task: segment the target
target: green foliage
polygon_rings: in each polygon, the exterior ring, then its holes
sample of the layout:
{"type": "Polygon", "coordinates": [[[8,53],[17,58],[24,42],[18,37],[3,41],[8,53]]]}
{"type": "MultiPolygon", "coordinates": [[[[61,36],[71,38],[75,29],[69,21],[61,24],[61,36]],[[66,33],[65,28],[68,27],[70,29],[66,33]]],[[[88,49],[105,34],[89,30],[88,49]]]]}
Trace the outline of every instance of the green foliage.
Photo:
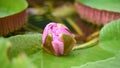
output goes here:
{"type": "Polygon", "coordinates": [[[76,0],[79,2],[84,4],[93,8],[104,10],[112,11],[116,12],[120,12],[120,6],[119,8],[120,4],[120,0],[76,0]]]}
{"type": "Polygon", "coordinates": [[[56,56],[46,53],[48,52],[43,51],[37,52],[39,53],[33,54],[34,55],[30,56],[31,60],[35,63],[33,64],[37,64],[35,65],[39,67],[37,68],[44,68],[42,67],[47,68],[57,68],[55,67],[60,68],[69,68],[73,66],[83,65],[84,64],[88,62],[94,62],[99,60],[103,60],[111,57],[115,55],[104,50],[97,46],[95,46],[87,49],[84,49],[72,51],[69,55],[63,56],[56,56]]]}
{"type": "Polygon", "coordinates": [[[9,52],[9,56],[11,57],[15,57],[16,56],[20,53],[23,52],[27,54],[28,55],[30,55],[40,50],[41,50],[41,46],[42,42],[41,39],[42,37],[41,36],[43,35],[39,34],[28,34],[26,35],[19,35],[11,37],[9,39],[13,46],[11,48],[9,52]]]}
{"type": "Polygon", "coordinates": [[[110,52],[113,53],[118,54],[113,57],[107,59],[94,62],[89,62],[86,64],[79,66],[74,66],[71,68],[119,68],[120,66],[119,62],[120,64],[120,56],[119,58],[120,54],[120,51],[119,53],[120,49],[120,44],[119,46],[120,42],[120,39],[119,41],[120,37],[120,30],[119,32],[120,26],[120,20],[115,20],[117,21],[114,21],[108,24],[103,27],[100,33],[100,39],[99,46],[105,50],[110,52]]]}
{"type": "Polygon", "coordinates": [[[119,47],[120,42],[119,37],[120,39],[120,30],[119,32],[120,26],[120,20],[116,20],[104,26],[100,33],[99,44],[98,44],[95,46],[87,48],[76,50],[72,51],[70,54],[63,56],[56,56],[49,54],[43,50],[41,48],[42,43],[41,42],[41,34],[31,34],[21,35],[13,36],[7,39],[12,43],[13,46],[7,46],[10,45],[7,41],[4,41],[4,38],[0,39],[0,55],[1,53],[0,63],[4,62],[1,67],[2,68],[8,67],[19,68],[30,68],[28,67],[34,68],[35,66],[39,68],[74,68],[118,68],[120,67],[119,62],[120,64],[120,55],[119,50],[120,52],[120,45],[119,47]],[[23,53],[23,52],[29,56],[29,58],[25,57],[25,56],[23,53]],[[12,61],[11,63],[8,58],[8,57],[15,58],[10,60],[12,61]],[[19,55],[18,56],[18,57],[15,56],[19,55]]]}
{"type": "Polygon", "coordinates": [[[120,53],[115,56],[111,58],[108,58],[108,59],[95,62],[88,63],[84,65],[80,66],[72,67],[70,68],[119,68],[120,66],[119,62],[120,64],[120,53]]]}
{"type": "Polygon", "coordinates": [[[21,54],[17,57],[11,60],[8,59],[8,53],[9,49],[11,46],[10,42],[8,40],[1,38],[0,39],[0,65],[1,63],[0,68],[35,68],[35,67],[27,57],[23,54],[21,54]]]}
{"type": "Polygon", "coordinates": [[[0,67],[3,68],[8,68],[10,66],[7,54],[8,49],[10,46],[10,42],[9,42],[2,38],[0,38],[0,64],[2,64],[0,67]]]}
{"type": "Polygon", "coordinates": [[[27,4],[26,0],[0,0],[0,18],[1,18],[15,14],[20,12],[26,9],[27,8],[27,4]]]}
{"type": "Polygon", "coordinates": [[[100,42],[101,43],[99,43],[101,48],[102,48],[111,52],[115,53],[119,51],[120,49],[120,20],[115,20],[117,21],[114,21],[108,24],[104,27],[103,28],[100,33],[100,40],[99,38],[100,42]]]}
{"type": "Polygon", "coordinates": [[[23,54],[20,54],[18,57],[13,59],[12,61],[11,68],[38,68],[36,67],[35,67],[31,61],[23,54]]]}

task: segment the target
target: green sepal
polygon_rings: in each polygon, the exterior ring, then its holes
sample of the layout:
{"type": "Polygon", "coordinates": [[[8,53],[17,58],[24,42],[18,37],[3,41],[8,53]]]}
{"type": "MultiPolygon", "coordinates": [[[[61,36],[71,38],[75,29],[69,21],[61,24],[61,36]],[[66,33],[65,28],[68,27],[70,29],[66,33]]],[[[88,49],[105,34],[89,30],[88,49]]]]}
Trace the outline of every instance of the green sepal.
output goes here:
{"type": "Polygon", "coordinates": [[[49,53],[51,54],[55,54],[55,51],[54,51],[51,41],[52,43],[52,39],[53,39],[51,34],[48,34],[45,40],[45,43],[43,45],[43,49],[49,53]]]}
{"type": "Polygon", "coordinates": [[[71,52],[69,51],[71,51],[73,47],[76,42],[76,40],[72,37],[71,36],[66,34],[62,34],[62,40],[64,44],[64,55],[65,55],[69,53],[71,52]]]}

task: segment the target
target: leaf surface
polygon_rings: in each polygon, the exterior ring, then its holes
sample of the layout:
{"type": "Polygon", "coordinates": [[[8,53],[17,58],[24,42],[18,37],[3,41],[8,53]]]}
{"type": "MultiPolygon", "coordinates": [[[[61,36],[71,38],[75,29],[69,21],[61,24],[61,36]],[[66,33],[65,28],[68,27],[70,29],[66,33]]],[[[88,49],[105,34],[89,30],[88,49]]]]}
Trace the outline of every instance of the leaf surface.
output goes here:
{"type": "Polygon", "coordinates": [[[77,2],[79,2],[83,4],[91,7],[94,8],[102,10],[104,10],[116,12],[120,12],[120,6],[119,8],[120,4],[120,0],[77,0],[77,2]]]}
{"type": "Polygon", "coordinates": [[[114,21],[108,24],[103,27],[100,33],[100,40],[99,38],[100,42],[99,44],[100,46],[100,47],[111,52],[116,53],[120,50],[120,20],[115,20],[117,21],[114,21]]]}
{"type": "Polygon", "coordinates": [[[41,50],[42,40],[41,42],[42,35],[40,34],[28,34],[26,35],[19,35],[11,37],[9,39],[13,46],[11,48],[9,52],[9,56],[11,57],[15,57],[16,56],[20,53],[23,53],[21,52],[28,54],[26,55],[30,55],[40,50],[41,50]]]}
{"type": "Polygon", "coordinates": [[[26,9],[28,4],[27,4],[26,0],[8,0],[10,1],[6,0],[0,0],[0,18],[2,18],[8,16],[13,15],[22,11],[26,9]]]}

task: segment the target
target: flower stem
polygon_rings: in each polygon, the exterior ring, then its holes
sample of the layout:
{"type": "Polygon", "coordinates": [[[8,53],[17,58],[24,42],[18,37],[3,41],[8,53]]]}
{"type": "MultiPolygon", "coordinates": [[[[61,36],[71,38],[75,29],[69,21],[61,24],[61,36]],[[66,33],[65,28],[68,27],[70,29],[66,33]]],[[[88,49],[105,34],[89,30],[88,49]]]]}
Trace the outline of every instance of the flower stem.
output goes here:
{"type": "Polygon", "coordinates": [[[98,36],[99,36],[100,30],[99,30],[97,31],[96,31],[89,36],[88,36],[86,40],[88,41],[98,36]]]}
{"type": "Polygon", "coordinates": [[[82,30],[80,29],[79,28],[72,19],[68,18],[65,19],[68,21],[68,22],[75,30],[80,36],[84,36],[84,34],[82,30]]]}
{"type": "Polygon", "coordinates": [[[98,43],[98,38],[96,38],[86,43],[73,47],[73,51],[74,50],[85,48],[93,46],[98,43]]]}

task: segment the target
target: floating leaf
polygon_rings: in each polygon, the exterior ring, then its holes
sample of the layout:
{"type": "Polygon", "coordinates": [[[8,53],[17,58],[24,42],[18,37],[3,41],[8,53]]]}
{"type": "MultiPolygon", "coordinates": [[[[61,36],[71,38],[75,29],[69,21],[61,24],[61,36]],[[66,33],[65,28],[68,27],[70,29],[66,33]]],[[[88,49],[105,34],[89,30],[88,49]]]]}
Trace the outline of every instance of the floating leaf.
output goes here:
{"type": "Polygon", "coordinates": [[[119,32],[120,26],[120,20],[115,20],[117,21],[114,21],[108,24],[103,27],[100,33],[100,39],[99,43],[100,47],[104,49],[105,50],[109,51],[113,53],[116,53],[118,55],[107,59],[94,62],[89,62],[86,64],[79,66],[74,66],[70,68],[119,68],[120,66],[119,62],[120,64],[120,56],[119,58],[120,54],[120,53],[118,53],[120,50],[120,44],[119,46],[120,42],[120,30],[119,32]]]}
{"type": "Polygon", "coordinates": [[[26,56],[22,54],[18,56],[18,57],[11,60],[11,62],[8,58],[8,53],[9,49],[11,46],[10,42],[7,40],[3,38],[0,38],[0,65],[1,63],[0,68],[35,68],[35,67],[32,63],[26,56]]]}
{"type": "Polygon", "coordinates": [[[100,33],[100,47],[111,52],[115,53],[119,51],[120,49],[120,20],[115,20],[117,21],[114,21],[104,26],[100,33]]]}
{"type": "Polygon", "coordinates": [[[86,5],[91,7],[94,8],[102,10],[104,10],[116,12],[120,12],[120,6],[119,8],[120,4],[120,0],[76,0],[79,2],[86,5]],[[101,4],[102,4],[102,5],[101,6],[101,4]]]}
{"type": "Polygon", "coordinates": [[[14,68],[36,68],[30,60],[30,59],[25,56],[24,54],[20,54],[18,57],[13,59],[12,62],[12,63],[11,67],[14,68]]]}
{"type": "Polygon", "coordinates": [[[102,0],[77,0],[75,4],[76,9],[81,18],[87,20],[85,21],[91,22],[98,25],[104,25],[114,20],[120,19],[120,7],[119,9],[120,4],[120,0],[113,0],[115,1],[111,0],[104,0],[106,1],[102,0]]]}
{"type": "MultiPolygon", "coordinates": [[[[114,63],[110,63],[110,62],[114,62],[114,59],[110,59],[116,55],[113,53],[118,53],[118,52],[120,49],[119,42],[120,42],[119,38],[120,38],[119,28],[120,30],[120,20],[116,20],[118,21],[114,21],[104,26],[100,33],[100,37],[99,46],[98,45],[88,48],[72,51],[70,54],[64,56],[60,56],[60,57],[49,54],[43,50],[41,48],[41,34],[35,34],[21,35],[10,37],[9,39],[13,44],[14,45],[11,49],[11,53],[13,57],[15,53],[13,52],[16,52],[16,55],[19,53],[24,51],[27,55],[29,55],[30,58],[35,65],[39,68],[56,68],[54,67],[61,68],[68,68],[76,66],[80,67],[81,66],[86,65],[90,63],[95,63],[96,65],[100,65],[98,64],[99,62],[101,66],[102,64],[104,68],[104,64],[102,63],[106,63],[106,65],[113,65],[114,68],[115,64],[114,63]],[[37,43],[40,48],[37,51],[36,49],[35,47],[32,47],[33,48],[36,50],[34,53],[33,51],[35,50],[30,49],[31,48],[32,44],[34,44],[37,43]],[[26,47],[30,47],[29,49],[26,47]],[[109,62],[108,64],[105,62],[109,62]],[[17,51],[18,49],[18,53],[17,51]]],[[[115,61],[116,63],[118,62],[116,61],[115,61]]]]}
{"type": "Polygon", "coordinates": [[[70,68],[119,68],[120,66],[119,62],[120,64],[120,53],[114,57],[104,60],[102,60],[95,62],[88,63],[84,65],[80,66],[72,67],[70,68]]]}
{"type": "Polygon", "coordinates": [[[97,46],[96,46],[86,49],[77,50],[73,51],[68,55],[64,56],[60,56],[60,57],[49,54],[46,52],[42,50],[42,51],[37,52],[37,53],[30,56],[31,60],[35,63],[33,64],[37,64],[35,65],[38,66],[38,68],[57,68],[55,67],[60,68],[69,68],[73,66],[83,65],[84,64],[88,62],[92,62],[105,59],[113,56],[115,54],[110,53],[106,51],[105,51],[97,46]]]}
{"type": "Polygon", "coordinates": [[[27,8],[27,4],[26,0],[8,0],[10,1],[6,0],[0,0],[0,18],[1,18],[15,14],[20,12],[26,9],[27,8]]]}
{"type": "Polygon", "coordinates": [[[27,15],[25,14],[27,14],[25,9],[26,9],[28,5],[26,1],[27,0],[8,0],[10,1],[6,0],[0,0],[0,37],[2,35],[3,36],[4,35],[5,36],[12,32],[14,32],[14,31],[19,29],[26,23],[27,19],[27,15]]]}
{"type": "Polygon", "coordinates": [[[9,56],[12,57],[14,57],[18,55],[19,53],[24,52],[28,55],[30,55],[40,50],[41,50],[41,43],[42,45],[41,40],[41,34],[29,34],[25,35],[19,35],[11,37],[8,39],[11,41],[13,46],[11,48],[9,52],[9,56]]]}
{"type": "Polygon", "coordinates": [[[0,38],[0,62],[1,66],[0,67],[3,68],[8,68],[10,66],[9,63],[8,57],[7,54],[8,49],[10,46],[10,42],[9,42],[2,38],[0,38]]]}
{"type": "MultiPolygon", "coordinates": [[[[118,53],[120,50],[120,44],[119,46],[120,42],[120,29],[119,31],[120,27],[120,20],[115,20],[117,21],[114,21],[108,24],[103,27],[100,33],[100,39],[99,43],[100,47],[104,49],[105,50],[109,51],[113,53],[118,53]]],[[[120,54],[120,52],[118,55],[111,58],[109,58],[107,59],[94,62],[89,62],[86,64],[79,66],[74,66],[70,68],[119,68],[120,66],[119,62],[120,64],[120,56],[119,58],[120,54]]]]}
{"type": "Polygon", "coordinates": [[[49,54],[46,52],[42,50],[41,49],[41,34],[29,34],[27,35],[19,35],[11,37],[8,39],[13,43],[13,47],[12,47],[10,52],[9,55],[9,56],[13,56],[12,57],[17,55],[21,52],[25,52],[28,56],[29,54],[29,56],[34,64],[39,68],[44,68],[42,67],[47,68],[56,68],[54,67],[63,68],[69,68],[73,66],[83,65],[84,64],[90,62],[94,62],[99,60],[103,60],[111,57],[115,55],[113,54],[108,52],[102,49],[98,46],[96,44],[96,46],[84,49],[72,51],[71,53],[65,56],[60,56],[60,57],[49,54]],[[40,47],[39,49],[38,47],[38,51],[37,48],[31,46],[35,44],[36,44],[38,45],[35,45],[40,47]],[[31,49],[34,48],[34,50],[31,49]],[[35,53],[34,51],[35,49],[35,53]]]}

